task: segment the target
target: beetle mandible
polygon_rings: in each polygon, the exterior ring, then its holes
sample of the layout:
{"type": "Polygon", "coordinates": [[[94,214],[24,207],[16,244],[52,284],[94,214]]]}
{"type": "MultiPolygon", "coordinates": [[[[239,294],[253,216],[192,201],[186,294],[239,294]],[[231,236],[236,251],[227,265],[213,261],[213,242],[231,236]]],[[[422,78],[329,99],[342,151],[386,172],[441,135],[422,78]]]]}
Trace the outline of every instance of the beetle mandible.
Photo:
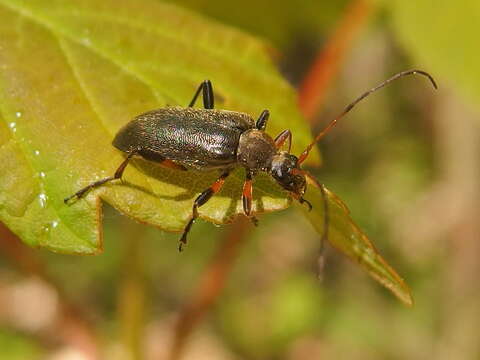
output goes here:
{"type": "MultiPolygon", "coordinates": [[[[180,242],[179,251],[187,241],[187,235],[199,214],[198,209],[220,190],[232,170],[238,167],[244,167],[246,174],[242,196],[244,214],[257,224],[257,220],[252,213],[252,185],[254,177],[258,172],[266,172],[296,200],[307,205],[311,209],[311,204],[303,198],[307,185],[307,178],[322,190],[323,200],[327,209],[325,192],[322,185],[300,166],[305,161],[314,145],[334,127],[336,123],[352,109],[357,103],[394,80],[407,75],[420,74],[427,77],[437,89],[435,81],[428,73],[420,70],[409,70],[396,74],[375,87],[365,92],[350,104],[324,128],[298,157],[290,153],[292,135],[290,130],[284,130],[274,139],[264,131],[270,114],[268,110],[264,110],[256,121],[248,114],[240,112],[214,109],[214,98],[212,84],[208,79],[202,82],[196,91],[188,107],[170,107],[153,110],[137,116],[118,131],[113,141],[113,146],[128,154],[113,175],[90,184],[65,199],[65,203],[82,197],[90,190],[116,179],[121,179],[127,165],[133,156],[138,156],[166,167],[184,171],[191,169],[201,171],[220,170],[220,176],[211,186],[198,195],[193,204],[192,216],[184,229],[180,242]],[[202,94],[204,109],[192,108],[200,94],[202,94]],[[287,151],[280,150],[288,142],[287,151]]],[[[328,227],[327,223],[328,215],[325,211],[325,237],[328,227]]]]}

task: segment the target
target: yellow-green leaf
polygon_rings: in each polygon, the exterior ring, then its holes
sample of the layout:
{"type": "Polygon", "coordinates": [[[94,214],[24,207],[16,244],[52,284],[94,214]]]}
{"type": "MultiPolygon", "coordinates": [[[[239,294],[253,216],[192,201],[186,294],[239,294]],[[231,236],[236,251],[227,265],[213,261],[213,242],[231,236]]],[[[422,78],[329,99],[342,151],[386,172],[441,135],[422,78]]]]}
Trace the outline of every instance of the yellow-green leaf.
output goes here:
{"type": "MultiPolygon", "coordinates": [[[[294,133],[294,150],[297,154],[309,142],[310,134],[297,109],[294,91],[278,74],[268,57],[263,43],[248,35],[155,0],[89,0],[75,1],[53,0],[0,0],[0,159],[2,166],[0,173],[0,219],[28,244],[66,253],[94,253],[101,250],[101,198],[122,212],[138,220],[172,231],[181,230],[190,216],[193,198],[214,180],[217,174],[186,173],[161,168],[143,160],[136,160],[124,172],[125,183],[100,187],[69,207],[62,200],[89,183],[114,173],[124,156],[110,144],[118,129],[139,113],[171,104],[187,105],[200,81],[208,78],[213,81],[217,107],[247,112],[256,117],[266,107],[272,112],[267,131],[274,135],[289,127],[294,133]]],[[[234,214],[241,211],[240,196],[244,173],[240,169],[230,177],[221,193],[200,209],[201,216],[217,223],[228,222],[234,214]]],[[[289,203],[283,191],[265,174],[256,179],[254,208],[258,211],[271,211],[285,208],[289,203]]]]}
{"type": "MultiPolygon", "coordinates": [[[[349,215],[349,211],[345,204],[334,194],[325,188],[325,197],[327,201],[328,227],[328,240],[331,245],[355,262],[362,266],[372,277],[395,294],[401,301],[410,306],[413,302],[409,288],[403,280],[395,271],[382,257],[368,238],[353,221],[349,215]]],[[[305,205],[298,205],[307,218],[312,224],[321,237],[324,233],[325,223],[325,203],[320,188],[311,185],[306,192],[305,199],[312,203],[313,208],[310,212],[305,205]]]]}

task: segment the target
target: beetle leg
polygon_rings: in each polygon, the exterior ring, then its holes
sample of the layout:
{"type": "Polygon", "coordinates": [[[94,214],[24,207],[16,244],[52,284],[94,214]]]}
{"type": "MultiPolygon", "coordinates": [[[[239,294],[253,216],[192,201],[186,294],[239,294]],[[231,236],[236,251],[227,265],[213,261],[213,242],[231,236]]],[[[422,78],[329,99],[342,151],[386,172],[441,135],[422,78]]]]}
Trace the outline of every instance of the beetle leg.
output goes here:
{"type": "Polygon", "coordinates": [[[131,157],[137,153],[137,151],[130,151],[124,161],[120,165],[115,172],[114,175],[97,181],[90,184],[78,191],[74,194],[64,199],[64,203],[68,203],[71,199],[75,198],[79,199],[85,195],[89,190],[95,188],[113,180],[121,178],[125,169],[131,158],[131,157]]]}
{"type": "Polygon", "coordinates": [[[242,199],[243,203],[243,207],[245,215],[251,219],[252,223],[256,226],[258,225],[258,221],[256,217],[251,215],[252,203],[252,183],[253,177],[251,171],[247,170],[246,179],[244,183],[243,190],[242,199]]]}
{"type": "Polygon", "coordinates": [[[196,91],[193,98],[189,104],[188,107],[193,107],[197,99],[200,94],[200,92],[202,92],[203,102],[205,110],[206,109],[213,109],[214,107],[214,101],[213,88],[211,83],[210,80],[204,80],[200,85],[196,91]]]}
{"type": "Polygon", "coordinates": [[[312,206],[310,202],[302,197],[299,197],[298,200],[303,206],[304,202],[307,206],[309,211],[311,211],[313,207],[312,206]]]}
{"type": "Polygon", "coordinates": [[[321,279],[323,275],[323,271],[325,264],[325,243],[328,239],[329,217],[329,210],[326,191],[324,184],[320,184],[320,188],[324,205],[324,230],[322,236],[320,240],[320,244],[318,264],[318,277],[321,279]]]}
{"type": "Polygon", "coordinates": [[[292,135],[290,131],[291,130],[284,130],[276,137],[274,141],[276,146],[277,150],[281,148],[286,141],[288,140],[288,153],[290,153],[291,147],[291,143],[292,135]]]}
{"type": "Polygon", "coordinates": [[[267,110],[263,110],[263,111],[257,120],[256,123],[255,127],[259,130],[265,130],[269,116],[269,111],[267,110]]]}
{"type": "Polygon", "coordinates": [[[192,212],[192,217],[184,229],[184,231],[180,240],[179,251],[182,251],[183,245],[187,243],[187,235],[191,228],[195,220],[199,216],[198,212],[198,208],[203,205],[215,194],[219,192],[230,172],[226,171],[207,189],[202,192],[196,199],[194,202],[192,212]]]}
{"type": "Polygon", "coordinates": [[[325,261],[324,256],[325,243],[328,239],[328,233],[330,220],[329,211],[327,191],[324,185],[319,182],[312,174],[307,171],[304,171],[304,174],[309,181],[316,187],[321,191],[324,208],[324,229],[320,241],[319,258],[318,262],[319,278],[321,278],[325,261]]]}

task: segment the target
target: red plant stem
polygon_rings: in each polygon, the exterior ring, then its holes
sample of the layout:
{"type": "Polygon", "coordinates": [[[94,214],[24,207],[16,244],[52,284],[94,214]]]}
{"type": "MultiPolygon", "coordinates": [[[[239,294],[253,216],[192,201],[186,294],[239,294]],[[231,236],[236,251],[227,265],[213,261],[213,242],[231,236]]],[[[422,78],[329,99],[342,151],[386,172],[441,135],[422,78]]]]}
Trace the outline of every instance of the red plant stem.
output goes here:
{"type": "Polygon", "coordinates": [[[54,325],[54,330],[47,336],[52,336],[52,339],[41,339],[49,343],[54,344],[60,342],[67,344],[81,351],[85,355],[86,359],[92,360],[99,359],[96,336],[91,326],[83,314],[82,310],[68,300],[61,287],[47,275],[45,266],[41,260],[33,250],[21,243],[20,239],[0,222],[0,253],[7,259],[21,272],[27,275],[34,275],[40,278],[56,290],[60,300],[59,315],[54,325]]]}
{"type": "Polygon", "coordinates": [[[173,342],[170,355],[170,360],[179,359],[183,351],[189,336],[198,323],[200,322],[214,303],[225,286],[227,278],[239,252],[239,249],[246,239],[250,229],[249,220],[245,217],[241,216],[231,226],[225,237],[220,243],[218,250],[201,276],[198,287],[190,301],[183,309],[177,321],[175,326],[173,342]]]}
{"type": "Polygon", "coordinates": [[[318,54],[312,65],[306,74],[299,88],[299,106],[303,114],[310,122],[314,122],[315,115],[323,104],[327,91],[335,75],[337,74],[341,64],[351,46],[353,41],[363,27],[371,11],[372,7],[369,0],[353,0],[347,7],[343,16],[340,20],[332,35],[328,40],[325,46],[318,54]]]}

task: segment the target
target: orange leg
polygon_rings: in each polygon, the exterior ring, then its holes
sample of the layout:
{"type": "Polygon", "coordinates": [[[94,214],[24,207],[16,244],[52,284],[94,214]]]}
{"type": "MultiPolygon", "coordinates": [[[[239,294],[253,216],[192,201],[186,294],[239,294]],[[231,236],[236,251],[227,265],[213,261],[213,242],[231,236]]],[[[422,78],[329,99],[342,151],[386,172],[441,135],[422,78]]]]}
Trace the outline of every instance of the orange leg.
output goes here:
{"type": "Polygon", "coordinates": [[[277,149],[278,150],[283,146],[286,141],[288,141],[288,153],[290,153],[291,149],[291,145],[292,135],[290,131],[291,130],[285,130],[277,136],[274,141],[277,149]]]}
{"type": "Polygon", "coordinates": [[[228,170],[222,174],[210,187],[202,192],[196,199],[193,206],[192,213],[192,217],[187,224],[181,237],[179,247],[179,251],[182,251],[183,247],[187,242],[187,235],[191,228],[195,220],[198,216],[198,208],[203,205],[215,194],[219,192],[229,174],[228,170]]]}
{"type": "Polygon", "coordinates": [[[244,183],[243,190],[242,199],[243,203],[243,207],[245,215],[250,218],[254,225],[256,226],[258,225],[258,221],[255,217],[251,215],[252,203],[252,182],[253,184],[252,173],[249,171],[247,171],[246,179],[244,183]]]}

